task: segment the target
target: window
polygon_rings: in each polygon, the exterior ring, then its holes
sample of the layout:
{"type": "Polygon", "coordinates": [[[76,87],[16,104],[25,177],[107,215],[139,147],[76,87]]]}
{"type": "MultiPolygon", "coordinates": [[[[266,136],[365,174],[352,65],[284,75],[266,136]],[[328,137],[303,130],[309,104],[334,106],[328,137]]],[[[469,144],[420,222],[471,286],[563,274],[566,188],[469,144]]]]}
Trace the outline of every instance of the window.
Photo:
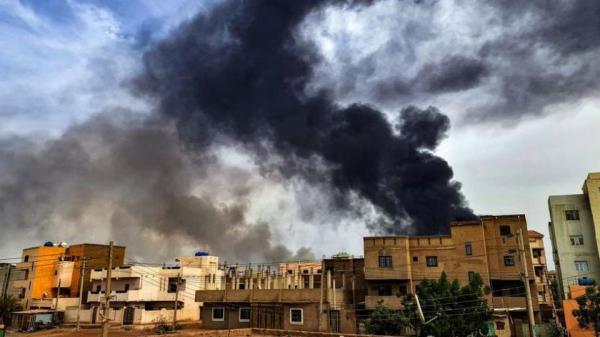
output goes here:
{"type": "Polygon", "coordinates": [[[588,271],[588,265],[587,261],[575,261],[575,267],[576,271],[580,272],[584,272],[588,271]]]}
{"type": "Polygon", "coordinates": [[[418,262],[418,256],[413,256],[412,259],[413,262],[416,263],[418,262]]]}
{"type": "Polygon", "coordinates": [[[533,258],[539,258],[541,255],[541,249],[532,249],[532,254],[533,258]]]}
{"type": "Polygon", "coordinates": [[[566,210],[565,212],[566,220],[579,220],[579,214],[578,210],[566,210]]]}
{"type": "Polygon", "coordinates": [[[389,285],[378,286],[378,296],[392,296],[392,287],[389,285]]]}
{"type": "Polygon", "coordinates": [[[471,271],[469,271],[468,274],[468,278],[469,282],[473,282],[473,281],[475,278],[475,272],[471,271]]]}
{"type": "Polygon", "coordinates": [[[250,320],[250,315],[251,313],[250,308],[246,307],[244,307],[239,309],[239,322],[249,322],[250,320]]]}
{"type": "Polygon", "coordinates": [[[391,268],[392,266],[392,257],[390,256],[379,256],[379,267],[382,268],[391,268]]]}
{"type": "Polygon", "coordinates": [[[399,288],[399,293],[402,295],[406,295],[408,293],[408,289],[406,285],[400,285],[399,288]]]}
{"type": "Polygon", "coordinates": [[[465,252],[467,256],[471,256],[472,254],[472,246],[470,241],[466,241],[468,242],[465,242],[465,252]]]}
{"type": "Polygon", "coordinates": [[[504,330],[505,328],[505,322],[503,321],[496,321],[496,330],[504,330]]]}
{"type": "Polygon", "coordinates": [[[178,288],[180,289],[178,290],[185,290],[185,280],[183,280],[176,278],[178,277],[168,278],[168,283],[167,292],[169,293],[173,293],[177,292],[178,288]],[[179,279],[179,287],[178,287],[177,283],[179,279]]]}
{"type": "Polygon", "coordinates": [[[303,309],[299,308],[290,308],[290,324],[298,325],[302,325],[303,323],[303,309]]]}
{"type": "Polygon", "coordinates": [[[437,256],[428,256],[427,255],[426,260],[427,267],[434,267],[438,266],[438,263],[437,256]]]}
{"type": "Polygon", "coordinates": [[[505,255],[504,258],[504,265],[507,266],[514,266],[514,257],[511,255],[505,255]]]}
{"type": "Polygon", "coordinates": [[[23,262],[28,262],[29,260],[29,255],[25,255],[23,259],[23,262]]]}
{"type": "Polygon", "coordinates": [[[222,307],[213,307],[212,310],[212,321],[224,321],[224,308],[222,307]]]}
{"type": "Polygon", "coordinates": [[[578,246],[583,245],[584,243],[583,239],[583,235],[571,235],[570,237],[571,245],[578,246]]]}
{"type": "Polygon", "coordinates": [[[500,235],[503,236],[510,236],[512,234],[511,231],[510,225],[500,225],[500,235]]]}

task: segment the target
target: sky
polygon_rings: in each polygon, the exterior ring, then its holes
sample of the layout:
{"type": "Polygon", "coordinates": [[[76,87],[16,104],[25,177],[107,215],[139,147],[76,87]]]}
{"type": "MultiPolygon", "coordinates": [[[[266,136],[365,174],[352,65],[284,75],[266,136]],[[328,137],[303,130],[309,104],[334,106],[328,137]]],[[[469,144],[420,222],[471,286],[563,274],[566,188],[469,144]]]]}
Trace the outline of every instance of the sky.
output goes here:
{"type": "MultiPolygon", "coordinates": [[[[600,6],[568,2],[545,4],[534,1],[527,5],[465,3],[461,1],[376,1],[370,6],[326,6],[310,13],[300,21],[293,38],[310,43],[318,55],[306,92],[327,88],[336,103],[341,105],[359,102],[378,108],[395,124],[398,112],[410,104],[424,109],[433,105],[450,119],[450,129],[434,152],[450,164],[469,207],[477,214],[526,214],[529,228],[544,233],[548,256],[551,260],[548,224],[547,196],[578,193],[588,172],[600,171],[600,114],[600,87],[599,28],[593,23],[600,6]]],[[[86,127],[103,115],[120,116],[124,121],[154,114],[158,102],[131,89],[131,82],[144,68],[144,54],[201,13],[209,13],[222,4],[218,1],[0,1],[0,152],[13,158],[15,149],[29,149],[55,140],[96,134],[86,127]]],[[[226,140],[211,148],[210,155],[220,165],[205,167],[195,191],[233,210],[236,193],[246,193],[245,214],[255,226],[266,222],[272,242],[283,242],[293,251],[310,246],[314,256],[334,254],[342,250],[361,255],[363,236],[372,232],[363,223],[373,215],[372,205],[358,197],[353,199],[360,214],[328,208],[333,199],[320,185],[307,183],[302,178],[266,173],[245,145],[226,140]]],[[[27,210],[23,212],[57,215],[38,227],[20,227],[23,235],[0,248],[0,256],[19,256],[21,247],[39,244],[42,238],[54,240],[107,240],[115,231],[134,247],[132,253],[145,258],[167,259],[172,252],[163,246],[155,256],[146,255],[135,244],[135,233],[145,227],[141,222],[128,233],[116,231],[113,213],[111,233],[96,214],[109,206],[96,204],[85,216],[71,222],[58,211],[27,210]],[[55,237],[57,228],[65,234],[55,237]]],[[[180,239],[177,253],[188,253],[198,248],[212,248],[216,243],[180,239]]],[[[157,227],[139,236],[148,243],[160,244],[163,235],[157,227]]],[[[13,178],[0,163],[0,184],[13,178]]],[[[102,125],[119,136],[120,125],[111,121],[102,125]]],[[[174,141],[170,130],[162,130],[166,142],[174,141]]],[[[19,227],[16,219],[14,224],[1,223],[7,231],[19,227]]],[[[236,219],[218,217],[216,222],[236,219]]],[[[186,165],[180,174],[188,176],[186,165]]],[[[81,186],[91,183],[82,178],[81,186]]]]}

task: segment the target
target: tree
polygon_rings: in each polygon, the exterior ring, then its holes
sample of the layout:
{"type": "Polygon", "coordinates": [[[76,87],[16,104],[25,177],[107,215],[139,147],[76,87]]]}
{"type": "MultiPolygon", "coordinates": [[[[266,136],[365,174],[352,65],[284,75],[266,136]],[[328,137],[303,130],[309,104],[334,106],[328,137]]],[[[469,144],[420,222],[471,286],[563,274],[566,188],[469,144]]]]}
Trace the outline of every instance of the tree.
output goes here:
{"type": "Polygon", "coordinates": [[[21,310],[22,308],[18,300],[14,296],[10,295],[4,299],[5,300],[0,299],[0,317],[4,325],[10,325],[11,313],[17,311],[21,310]]]}
{"type": "Polygon", "coordinates": [[[444,272],[438,280],[424,280],[415,288],[426,320],[432,320],[425,326],[421,321],[416,319],[415,312],[417,311],[416,304],[413,297],[409,295],[404,297],[403,304],[404,308],[401,312],[401,320],[405,326],[409,326],[419,335],[427,335],[460,337],[485,333],[487,329],[487,323],[491,317],[491,311],[484,296],[490,289],[483,286],[483,282],[479,274],[474,274],[468,285],[460,287],[458,280],[450,282],[444,272]]]}
{"type": "Polygon", "coordinates": [[[588,327],[591,325],[594,330],[596,337],[600,336],[600,288],[595,286],[586,287],[585,294],[576,298],[579,308],[572,311],[573,315],[577,318],[580,327],[588,327]]]}
{"type": "Polygon", "coordinates": [[[368,333],[372,334],[381,335],[397,335],[401,334],[402,326],[400,315],[397,311],[391,310],[387,308],[383,305],[383,301],[379,301],[375,309],[371,314],[367,325],[367,329],[368,333]]]}

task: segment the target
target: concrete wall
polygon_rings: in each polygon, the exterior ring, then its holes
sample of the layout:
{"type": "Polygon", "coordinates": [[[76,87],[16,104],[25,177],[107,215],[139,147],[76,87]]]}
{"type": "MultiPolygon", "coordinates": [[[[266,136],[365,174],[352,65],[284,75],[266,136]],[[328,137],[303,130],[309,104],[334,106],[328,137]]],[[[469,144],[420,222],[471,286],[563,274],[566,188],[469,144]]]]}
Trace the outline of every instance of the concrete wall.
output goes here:
{"type": "Polygon", "coordinates": [[[598,254],[597,242],[593,238],[597,237],[595,228],[588,200],[584,194],[578,195],[550,196],[548,202],[551,221],[549,226],[551,240],[553,247],[553,254],[559,283],[563,286],[559,288],[562,299],[568,298],[568,286],[572,284],[576,284],[578,277],[583,276],[589,277],[600,281],[600,260],[598,254]],[[573,246],[570,241],[570,235],[583,235],[584,241],[584,245],[573,246]],[[580,220],[566,220],[565,210],[578,210],[579,214],[580,220]],[[578,272],[575,268],[575,261],[586,261],[589,269],[587,272],[578,272]]]}

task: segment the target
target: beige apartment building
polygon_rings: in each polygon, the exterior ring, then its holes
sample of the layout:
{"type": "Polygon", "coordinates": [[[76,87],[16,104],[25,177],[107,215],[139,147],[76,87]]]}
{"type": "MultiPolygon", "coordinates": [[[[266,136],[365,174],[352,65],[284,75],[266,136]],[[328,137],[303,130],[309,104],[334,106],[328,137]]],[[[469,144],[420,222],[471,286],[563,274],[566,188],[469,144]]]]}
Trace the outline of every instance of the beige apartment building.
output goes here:
{"type": "MultiPolygon", "coordinates": [[[[463,286],[477,273],[482,277],[484,284],[490,287],[491,292],[488,296],[488,302],[495,312],[496,335],[501,336],[520,335],[527,330],[527,309],[524,285],[521,276],[523,272],[518,251],[517,232],[521,232],[524,239],[527,271],[529,278],[528,285],[533,295],[537,293],[530,247],[527,237],[527,225],[525,215],[482,216],[479,221],[455,222],[451,226],[449,235],[424,236],[398,236],[364,237],[365,279],[367,283],[367,295],[365,299],[365,306],[368,311],[374,309],[380,300],[388,308],[397,309],[401,308],[401,300],[396,294],[414,293],[416,285],[424,279],[437,279],[444,271],[450,280],[457,279],[463,286]]],[[[539,305],[537,296],[533,296],[533,307],[539,320],[539,305]]]]}
{"type": "MultiPolygon", "coordinates": [[[[218,268],[218,257],[214,256],[202,255],[203,256],[177,257],[177,265],[169,266],[129,265],[116,268],[112,271],[111,280],[111,303],[109,314],[112,324],[121,324],[127,326],[141,326],[149,324],[154,324],[159,321],[172,321],[176,307],[178,321],[198,321],[200,317],[200,308],[203,304],[195,302],[195,292],[199,290],[217,290],[222,288],[223,270],[218,268]],[[177,307],[174,305],[177,298],[177,307]]],[[[92,288],[88,295],[88,304],[82,314],[82,322],[96,324],[101,321],[102,306],[106,298],[106,287],[107,269],[97,269],[92,271],[91,276],[92,288]]]]}
{"type": "Polygon", "coordinates": [[[600,239],[600,194],[600,173],[589,173],[583,185],[582,194],[550,196],[548,200],[550,219],[549,228],[558,280],[560,285],[559,290],[561,298],[566,300],[569,296],[568,289],[570,285],[587,285],[594,281],[600,281],[600,258],[598,250],[600,239]]]}

